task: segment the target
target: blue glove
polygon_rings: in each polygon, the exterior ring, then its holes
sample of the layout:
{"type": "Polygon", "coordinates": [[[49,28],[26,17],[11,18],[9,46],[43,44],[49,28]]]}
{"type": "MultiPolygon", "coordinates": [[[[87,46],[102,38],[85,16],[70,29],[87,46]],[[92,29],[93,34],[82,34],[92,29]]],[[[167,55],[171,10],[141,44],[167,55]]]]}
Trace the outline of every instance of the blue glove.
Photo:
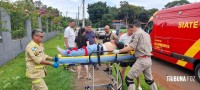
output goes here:
{"type": "Polygon", "coordinates": [[[60,59],[56,56],[54,56],[52,60],[55,62],[56,62],[60,59]]]}
{"type": "Polygon", "coordinates": [[[59,63],[54,61],[53,65],[51,65],[55,68],[58,68],[59,67],[59,63]]]}

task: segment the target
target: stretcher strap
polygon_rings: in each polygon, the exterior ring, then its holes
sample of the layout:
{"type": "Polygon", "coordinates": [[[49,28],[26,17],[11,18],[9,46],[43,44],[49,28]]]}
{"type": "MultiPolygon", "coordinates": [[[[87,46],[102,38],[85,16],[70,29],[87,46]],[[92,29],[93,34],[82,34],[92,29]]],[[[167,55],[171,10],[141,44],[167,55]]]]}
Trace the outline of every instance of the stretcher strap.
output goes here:
{"type": "MultiPolygon", "coordinates": [[[[100,52],[98,52],[97,55],[98,59],[98,63],[100,67],[101,65],[100,56],[100,52]]],[[[99,49],[100,44],[98,44],[97,47],[97,51],[101,51],[99,50],[100,48],[99,49]]]]}
{"type": "Polygon", "coordinates": [[[86,47],[84,45],[83,48],[85,51],[85,56],[88,56],[88,51],[86,47]]]}

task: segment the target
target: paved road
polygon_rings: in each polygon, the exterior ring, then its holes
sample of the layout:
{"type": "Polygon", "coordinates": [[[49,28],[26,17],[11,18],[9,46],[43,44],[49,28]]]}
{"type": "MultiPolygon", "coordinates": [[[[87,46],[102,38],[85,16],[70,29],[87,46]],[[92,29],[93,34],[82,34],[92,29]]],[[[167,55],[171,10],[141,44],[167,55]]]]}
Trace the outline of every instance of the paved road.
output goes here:
{"type": "Polygon", "coordinates": [[[200,83],[199,83],[196,81],[194,81],[193,76],[194,76],[193,72],[187,69],[185,69],[182,67],[166,62],[156,58],[153,58],[153,63],[152,68],[153,74],[155,81],[161,85],[163,88],[164,86],[164,90],[200,90],[200,83]],[[167,81],[167,76],[174,77],[178,76],[185,77],[186,77],[187,81],[185,82],[175,82],[169,81],[169,78],[167,81]]]}

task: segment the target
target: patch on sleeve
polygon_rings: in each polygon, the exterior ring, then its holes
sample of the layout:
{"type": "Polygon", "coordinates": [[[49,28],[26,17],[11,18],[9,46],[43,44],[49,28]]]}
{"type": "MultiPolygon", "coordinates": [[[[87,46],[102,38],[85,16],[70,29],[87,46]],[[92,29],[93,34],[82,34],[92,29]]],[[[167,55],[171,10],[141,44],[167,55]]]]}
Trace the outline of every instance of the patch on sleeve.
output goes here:
{"type": "Polygon", "coordinates": [[[37,52],[35,52],[34,55],[37,56],[40,54],[37,52]]]}
{"type": "Polygon", "coordinates": [[[32,51],[36,51],[38,49],[36,47],[32,47],[32,51]]]}
{"type": "Polygon", "coordinates": [[[130,42],[131,44],[133,42],[134,36],[132,36],[132,38],[130,42]]]}

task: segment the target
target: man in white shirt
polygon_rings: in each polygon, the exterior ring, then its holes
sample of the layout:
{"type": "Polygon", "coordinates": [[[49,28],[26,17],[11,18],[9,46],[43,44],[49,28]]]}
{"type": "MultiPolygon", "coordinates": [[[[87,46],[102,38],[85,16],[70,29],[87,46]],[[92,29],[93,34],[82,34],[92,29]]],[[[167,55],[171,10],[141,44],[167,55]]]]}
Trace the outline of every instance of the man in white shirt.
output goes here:
{"type": "Polygon", "coordinates": [[[70,49],[75,47],[75,32],[73,28],[75,27],[75,21],[71,20],[70,19],[69,26],[65,29],[64,33],[64,37],[66,49],[70,49]]]}
{"type": "MultiPolygon", "coordinates": [[[[119,42],[123,42],[126,48],[128,45],[129,45],[132,38],[133,30],[131,29],[132,27],[132,25],[129,25],[127,31],[127,33],[122,34],[119,39],[119,42]]],[[[135,63],[133,62],[121,62],[120,65],[122,67],[122,71],[121,72],[123,78],[126,70],[127,65],[128,66],[133,67],[131,66],[135,63]]],[[[142,90],[141,86],[140,85],[140,81],[139,77],[137,77],[138,85],[138,90],[142,90]]]]}
{"type": "MultiPolygon", "coordinates": [[[[69,22],[69,26],[65,29],[64,33],[64,37],[65,45],[66,49],[70,49],[75,48],[75,33],[74,29],[75,25],[75,21],[74,20],[70,20],[69,22]]],[[[75,70],[74,65],[70,65],[66,68],[73,72],[75,72],[76,68],[75,70]]]]}

